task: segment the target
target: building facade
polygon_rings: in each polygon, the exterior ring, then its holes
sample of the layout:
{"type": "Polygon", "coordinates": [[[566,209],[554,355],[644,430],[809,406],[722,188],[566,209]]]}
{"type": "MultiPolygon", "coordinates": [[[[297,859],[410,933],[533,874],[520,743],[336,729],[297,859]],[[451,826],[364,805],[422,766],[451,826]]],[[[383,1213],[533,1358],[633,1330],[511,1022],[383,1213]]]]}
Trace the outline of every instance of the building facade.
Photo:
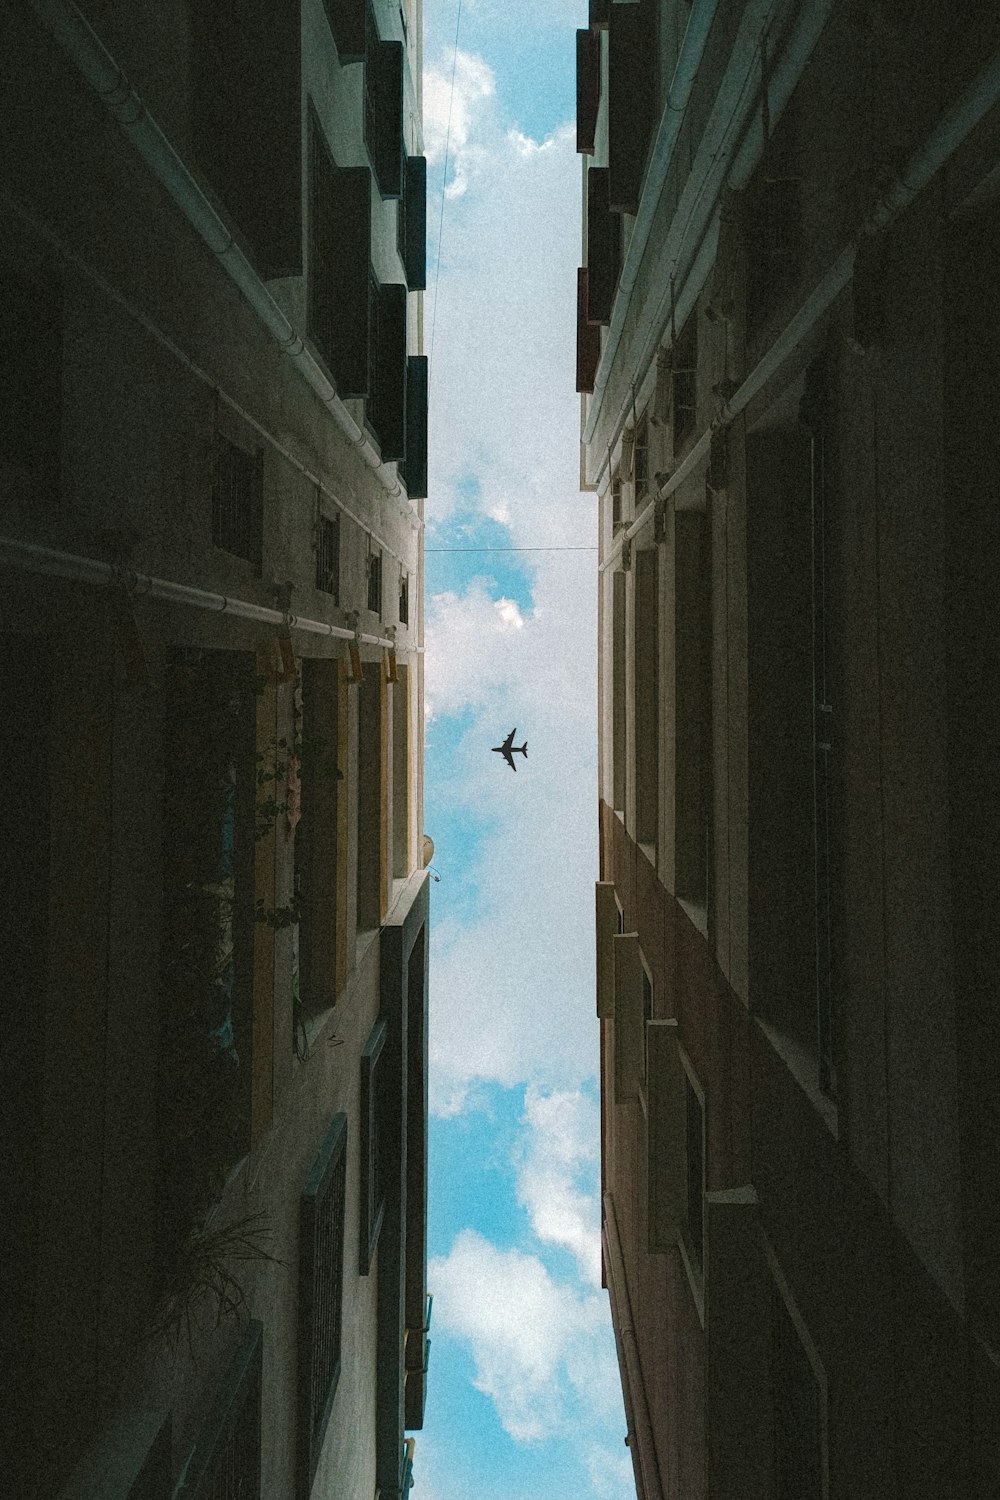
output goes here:
{"type": "Polygon", "coordinates": [[[998,878],[997,474],[1000,27],[995,6],[813,0],[591,0],[589,27],[576,34],[584,215],[577,346],[582,485],[599,496],[599,874],[596,911],[602,1093],[603,1246],[638,1492],[646,1500],[990,1496],[1000,1493],[999,1041],[995,909],[998,878]]]}
{"type": "Polygon", "coordinates": [[[0,1429],[0,1491],[19,1500],[133,1500],[406,1496],[424,1404],[430,1306],[426,1288],[427,875],[423,867],[422,511],[426,493],[425,164],[421,149],[421,0],[289,0],[289,4],[19,0],[0,21],[4,57],[0,341],[0,615],[5,766],[3,968],[8,1010],[4,1056],[4,1398],[0,1429]]]}

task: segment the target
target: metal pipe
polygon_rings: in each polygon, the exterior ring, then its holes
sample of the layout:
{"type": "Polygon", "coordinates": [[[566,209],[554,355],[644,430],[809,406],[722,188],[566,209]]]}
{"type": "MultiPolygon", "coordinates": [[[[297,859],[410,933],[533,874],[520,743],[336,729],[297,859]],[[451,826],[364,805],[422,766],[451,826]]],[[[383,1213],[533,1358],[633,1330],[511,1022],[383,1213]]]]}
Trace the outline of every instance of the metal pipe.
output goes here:
{"type": "Polygon", "coordinates": [[[276,626],[386,648],[399,649],[396,640],[363,632],[256,604],[83,556],[9,537],[0,537],[0,565],[5,564],[48,575],[64,577],[101,586],[121,586],[130,594],[153,597],[175,604],[203,609],[276,626]]]}
{"type": "Polygon", "coordinates": [[[218,260],[277,343],[328,408],[344,435],[354,444],[386,490],[395,496],[403,494],[393,465],[383,464],[379,453],[351,415],[337,391],[235,241],[233,236],[125,75],[72,0],[30,0],[35,12],[106,106],[180,210],[218,260]]]}
{"type": "Polygon", "coordinates": [[[883,231],[910,205],[1000,98],[1000,51],[996,52],[934,129],[922,148],[913,155],[901,174],[882,196],[853,239],[835,259],[777,339],[729,401],[724,404],[681,463],[619,538],[598,571],[602,572],[617,559],[624,539],[634,537],[650,519],[655,502],[672,494],[709,453],[713,433],[725,428],[741,413],[818,322],[852,278],[858,243],[883,231]]]}
{"type": "Polygon", "coordinates": [[[623,1257],[612,1195],[607,1190],[603,1196],[605,1221],[603,1230],[609,1291],[614,1315],[613,1320],[622,1368],[622,1382],[632,1443],[632,1454],[639,1500],[664,1500],[655,1448],[655,1442],[629,1297],[623,1257]]]}

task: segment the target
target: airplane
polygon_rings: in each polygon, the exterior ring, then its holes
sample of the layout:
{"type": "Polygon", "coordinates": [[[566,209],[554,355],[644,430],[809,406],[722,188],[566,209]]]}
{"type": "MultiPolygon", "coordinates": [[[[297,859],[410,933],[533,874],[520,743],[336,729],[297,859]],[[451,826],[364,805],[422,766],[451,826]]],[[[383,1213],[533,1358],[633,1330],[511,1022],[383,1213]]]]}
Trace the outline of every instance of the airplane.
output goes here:
{"type": "Polygon", "coordinates": [[[521,747],[513,746],[513,740],[516,733],[516,728],[510,732],[501,746],[492,747],[492,752],[501,753],[513,771],[517,772],[513,757],[514,753],[521,753],[526,759],[527,753],[527,741],[521,747]]]}

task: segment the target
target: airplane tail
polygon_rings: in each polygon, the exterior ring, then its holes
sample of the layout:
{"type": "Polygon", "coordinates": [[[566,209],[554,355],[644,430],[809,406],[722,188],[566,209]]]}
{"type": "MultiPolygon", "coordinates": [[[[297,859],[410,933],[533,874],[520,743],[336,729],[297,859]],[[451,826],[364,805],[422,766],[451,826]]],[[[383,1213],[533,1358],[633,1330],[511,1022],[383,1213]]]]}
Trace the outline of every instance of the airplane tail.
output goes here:
{"type": "Polygon", "coordinates": [[[526,740],[521,748],[525,758],[527,757],[527,743],[526,740]]]}

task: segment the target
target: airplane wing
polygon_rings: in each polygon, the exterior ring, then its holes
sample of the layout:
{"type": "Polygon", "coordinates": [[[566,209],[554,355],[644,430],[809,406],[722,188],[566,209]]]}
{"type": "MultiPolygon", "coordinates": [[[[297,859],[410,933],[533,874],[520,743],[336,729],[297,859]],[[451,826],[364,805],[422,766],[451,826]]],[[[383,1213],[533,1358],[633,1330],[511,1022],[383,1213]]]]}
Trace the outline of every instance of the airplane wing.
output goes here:
{"type": "Polygon", "coordinates": [[[511,737],[504,745],[501,752],[511,769],[516,772],[516,765],[514,761],[510,746],[513,736],[513,732],[511,737]]]}
{"type": "Polygon", "coordinates": [[[511,749],[516,732],[516,726],[508,735],[503,743],[502,752],[506,757],[508,751],[511,749]]]}

